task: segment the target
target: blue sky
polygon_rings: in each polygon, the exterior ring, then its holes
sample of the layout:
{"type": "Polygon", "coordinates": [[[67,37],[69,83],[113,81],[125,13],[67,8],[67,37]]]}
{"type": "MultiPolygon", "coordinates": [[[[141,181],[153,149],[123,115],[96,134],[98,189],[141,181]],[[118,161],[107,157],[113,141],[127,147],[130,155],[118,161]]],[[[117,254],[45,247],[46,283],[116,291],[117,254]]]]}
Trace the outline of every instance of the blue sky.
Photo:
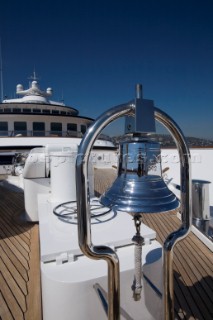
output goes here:
{"type": "MultiPolygon", "coordinates": [[[[2,46],[4,94],[8,96],[14,96],[16,84],[20,83],[27,87],[28,83],[27,77],[31,75],[34,69],[40,78],[40,86],[44,89],[52,86],[54,93],[53,99],[58,100],[63,96],[65,103],[78,109],[81,115],[95,118],[110,107],[130,100],[134,98],[136,83],[142,83],[145,98],[154,100],[156,106],[168,113],[179,125],[187,136],[213,138],[213,0],[196,1],[186,0],[173,1],[149,0],[110,0],[34,1],[28,0],[14,1],[1,1],[0,33],[2,46]]],[[[119,123],[109,128],[112,133],[118,133],[119,123]]]]}

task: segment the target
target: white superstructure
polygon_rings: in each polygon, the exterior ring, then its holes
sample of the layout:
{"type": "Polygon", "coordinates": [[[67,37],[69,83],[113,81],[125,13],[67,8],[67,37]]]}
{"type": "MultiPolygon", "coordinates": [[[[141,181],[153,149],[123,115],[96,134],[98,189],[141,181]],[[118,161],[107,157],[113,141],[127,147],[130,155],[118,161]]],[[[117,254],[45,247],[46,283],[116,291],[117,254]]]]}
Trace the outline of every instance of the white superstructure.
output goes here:
{"type": "MultiPolygon", "coordinates": [[[[48,144],[56,144],[54,143],[64,144],[68,143],[70,138],[76,138],[75,143],[79,144],[82,137],[93,121],[92,118],[80,116],[78,110],[72,107],[65,105],[64,102],[57,102],[50,99],[53,92],[52,88],[47,88],[46,91],[40,89],[35,73],[34,73],[28,89],[24,89],[22,84],[18,84],[16,88],[17,98],[9,99],[4,99],[0,105],[0,173],[4,173],[1,165],[10,165],[16,153],[29,152],[32,148],[45,146],[48,144]],[[60,143],[57,139],[60,138],[60,143]]],[[[109,148],[114,148],[113,143],[104,138],[97,141],[94,147],[109,148]]]]}
{"type": "Polygon", "coordinates": [[[17,85],[16,90],[17,98],[9,99],[8,98],[4,99],[0,105],[0,137],[31,136],[65,136],[63,137],[71,136],[76,137],[74,136],[82,137],[86,130],[93,121],[91,118],[79,116],[78,110],[72,107],[65,105],[64,102],[57,102],[49,99],[51,98],[53,91],[51,87],[47,88],[46,91],[40,89],[38,82],[34,72],[29,88],[24,90],[23,86],[20,84],[17,85]]]}

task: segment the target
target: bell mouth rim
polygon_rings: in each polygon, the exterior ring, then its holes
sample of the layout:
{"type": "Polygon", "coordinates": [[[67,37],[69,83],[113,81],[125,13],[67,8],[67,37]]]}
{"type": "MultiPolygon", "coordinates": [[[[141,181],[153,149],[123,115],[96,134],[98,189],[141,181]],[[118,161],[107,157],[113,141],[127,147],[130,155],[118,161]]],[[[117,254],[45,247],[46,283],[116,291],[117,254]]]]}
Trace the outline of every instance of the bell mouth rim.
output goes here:
{"type": "MultiPolygon", "coordinates": [[[[169,214],[168,213],[171,215],[176,215],[179,210],[180,212],[181,206],[180,204],[177,208],[174,208],[166,211],[150,212],[133,212],[127,211],[129,212],[125,211],[133,217],[137,216],[141,216],[142,217],[143,215],[152,214],[150,215],[159,214],[165,214],[163,213],[167,214],[165,213],[169,214]]],[[[119,210],[121,211],[117,210],[118,212],[122,212],[121,210],[119,210]]]]}
{"type": "Polygon", "coordinates": [[[101,204],[113,210],[124,212],[135,215],[138,214],[152,214],[165,213],[172,212],[177,213],[181,208],[181,203],[175,196],[173,200],[168,203],[159,203],[154,205],[150,205],[147,203],[143,203],[139,204],[135,203],[117,203],[116,200],[111,199],[111,200],[103,195],[99,200],[101,204]]]}

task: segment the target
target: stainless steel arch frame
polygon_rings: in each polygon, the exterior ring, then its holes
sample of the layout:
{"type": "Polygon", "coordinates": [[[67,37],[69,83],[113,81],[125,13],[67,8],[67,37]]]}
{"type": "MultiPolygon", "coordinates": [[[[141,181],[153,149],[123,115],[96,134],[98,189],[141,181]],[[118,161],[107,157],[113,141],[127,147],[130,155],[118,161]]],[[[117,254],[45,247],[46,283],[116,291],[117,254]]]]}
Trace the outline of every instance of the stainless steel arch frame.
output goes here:
{"type": "MultiPolygon", "coordinates": [[[[108,124],[122,116],[127,115],[134,115],[135,104],[130,102],[126,104],[120,105],[110,109],[100,116],[87,131],[79,147],[78,157],[76,161],[76,182],[77,194],[78,222],[78,229],[79,245],[83,253],[91,259],[104,259],[108,264],[108,320],[120,320],[120,281],[119,260],[117,254],[111,248],[104,246],[93,246],[91,234],[90,210],[90,202],[88,188],[88,162],[91,149],[96,139],[100,133],[108,124]]],[[[190,167],[190,153],[181,130],[175,122],[166,113],[155,107],[155,119],[166,127],[173,137],[176,143],[178,150],[180,159],[181,195],[181,208],[182,226],[176,231],[170,234],[165,241],[164,246],[164,311],[164,320],[172,320],[174,317],[174,308],[173,271],[172,265],[173,257],[173,249],[175,244],[180,240],[187,236],[190,229],[192,217],[191,210],[191,190],[190,167]]]]}
{"type": "Polygon", "coordinates": [[[172,232],[167,238],[164,243],[163,252],[163,264],[164,286],[164,320],[170,320],[174,319],[174,299],[173,276],[173,269],[172,265],[173,259],[173,249],[175,244],[179,241],[186,237],[190,230],[192,222],[192,213],[191,190],[191,157],[190,152],[185,140],[183,133],[174,120],[161,110],[155,107],[155,119],[168,129],[171,134],[175,140],[179,155],[180,161],[180,180],[181,202],[181,214],[182,224],[180,228],[176,231],[172,232]]]}
{"type": "Polygon", "coordinates": [[[108,320],[120,320],[120,279],[119,260],[115,252],[111,248],[104,246],[93,246],[91,236],[90,207],[90,203],[87,179],[88,181],[88,162],[91,149],[99,133],[111,122],[124,115],[134,113],[134,105],[130,103],[128,104],[120,105],[111,109],[104,113],[90,126],[81,142],[76,162],[76,180],[77,200],[78,222],[78,229],[79,245],[83,253],[91,259],[102,259],[108,262],[108,320]]]}

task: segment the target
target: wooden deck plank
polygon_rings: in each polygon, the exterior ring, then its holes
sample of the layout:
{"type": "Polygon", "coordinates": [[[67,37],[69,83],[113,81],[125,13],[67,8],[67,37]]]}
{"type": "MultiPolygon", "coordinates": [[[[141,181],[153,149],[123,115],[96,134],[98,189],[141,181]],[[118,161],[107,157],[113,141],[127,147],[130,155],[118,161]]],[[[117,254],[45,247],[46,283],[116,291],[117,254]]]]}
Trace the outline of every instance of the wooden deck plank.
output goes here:
{"type": "MultiPolygon", "coordinates": [[[[190,254],[196,258],[196,263],[199,262],[199,263],[202,267],[204,272],[208,275],[209,275],[213,276],[213,270],[212,266],[213,262],[213,256],[211,253],[210,255],[210,250],[205,246],[203,244],[200,240],[198,242],[198,238],[191,232],[187,237],[187,241],[183,240],[184,241],[179,244],[183,243],[189,250],[190,254]]],[[[164,223],[169,225],[171,229],[168,230],[173,230],[177,229],[180,225],[180,220],[175,216],[171,219],[166,219],[166,215],[162,215],[161,218],[164,223]]]]}
{"type": "Polygon", "coordinates": [[[186,257],[184,265],[186,272],[192,283],[197,283],[197,289],[202,300],[208,305],[213,305],[213,267],[212,269],[213,261],[213,256],[208,248],[208,250],[193,250],[191,244],[193,242],[197,244],[196,248],[202,244],[195,236],[192,231],[187,238],[180,242],[176,245],[177,255],[181,257],[182,256],[186,257]],[[205,265],[208,260],[211,265],[211,269],[205,265]],[[203,252],[203,251],[205,251],[205,256],[203,252]],[[198,256],[198,251],[200,252],[198,256]]]}
{"type": "Polygon", "coordinates": [[[1,258],[5,265],[9,271],[11,275],[11,277],[13,277],[19,287],[26,296],[27,293],[27,287],[25,279],[22,276],[18,271],[16,267],[13,264],[4,251],[2,249],[1,254],[1,258]]]}
{"type": "Polygon", "coordinates": [[[0,306],[0,317],[2,320],[7,319],[24,319],[24,315],[27,309],[27,303],[26,298],[28,294],[28,289],[27,285],[29,278],[29,260],[31,229],[34,226],[21,220],[17,217],[24,211],[23,193],[19,193],[0,187],[1,200],[0,215],[0,275],[1,273],[0,282],[0,290],[2,303],[0,306]]]}
{"type": "Polygon", "coordinates": [[[23,256],[28,256],[29,250],[29,241],[27,240],[28,243],[25,242],[20,236],[20,232],[17,233],[16,231],[11,224],[8,224],[6,220],[0,218],[0,225],[1,225],[0,229],[2,230],[2,234],[6,235],[4,236],[6,237],[11,239],[11,240],[19,250],[21,252],[23,256]]]}
{"type": "Polygon", "coordinates": [[[204,320],[208,317],[209,313],[209,311],[206,304],[202,299],[202,295],[205,295],[205,291],[201,290],[201,287],[197,281],[193,282],[190,277],[189,273],[187,271],[187,267],[186,260],[185,260],[183,265],[183,261],[179,259],[179,254],[175,256],[174,261],[174,270],[179,273],[178,274],[182,275],[178,278],[179,283],[181,281],[184,286],[184,290],[185,294],[184,294],[187,298],[187,302],[191,308],[191,312],[194,316],[204,320]],[[197,292],[197,287],[199,287],[200,292],[197,292]],[[187,295],[186,293],[187,290],[187,295]]]}
{"type": "Polygon", "coordinates": [[[26,301],[25,296],[21,290],[15,279],[14,279],[12,275],[9,271],[2,258],[0,258],[1,272],[4,279],[7,285],[10,289],[14,296],[17,302],[21,308],[24,313],[26,310],[26,301]]]}
{"type": "MultiPolygon", "coordinates": [[[[29,230],[25,231],[23,229],[20,225],[19,227],[19,221],[16,220],[19,220],[15,218],[14,215],[12,217],[8,215],[4,215],[4,219],[3,220],[9,225],[15,234],[18,234],[21,239],[29,246],[30,240],[30,235],[29,230]]],[[[2,208],[5,210],[5,207],[2,208]]],[[[21,223],[23,223],[22,220],[21,223]]]]}
{"type": "Polygon", "coordinates": [[[25,315],[25,320],[40,320],[42,319],[41,306],[41,297],[40,274],[40,263],[39,240],[39,228],[37,224],[35,224],[33,228],[31,230],[31,243],[30,262],[29,277],[29,281],[27,284],[29,295],[28,293],[27,300],[27,309],[25,315]]]}
{"type": "MultiPolygon", "coordinates": [[[[203,271],[200,267],[198,271],[197,263],[198,259],[191,260],[192,254],[190,250],[186,246],[186,244],[190,238],[186,238],[175,246],[174,253],[174,271],[177,272],[176,278],[176,279],[183,288],[182,290],[188,305],[191,310],[191,314],[194,314],[194,317],[200,319],[207,319],[212,311],[213,304],[211,291],[208,285],[208,280],[211,278],[203,271]],[[178,274],[181,276],[177,276],[178,274]]],[[[172,231],[170,226],[170,230],[168,230],[168,224],[166,225],[163,217],[157,216],[155,222],[150,225],[153,229],[157,231],[160,236],[160,242],[163,242],[167,233],[167,235],[172,231]]],[[[190,237],[195,238],[198,243],[199,241],[195,236],[191,234],[190,237]]],[[[147,220],[150,219],[151,221],[151,217],[146,219],[146,222],[151,223],[147,220]]],[[[208,254],[209,258],[211,254],[209,250],[208,254]]],[[[177,228],[177,222],[175,226],[177,228]]],[[[181,303],[183,303],[183,298],[181,303]]]]}
{"type": "Polygon", "coordinates": [[[27,265],[27,269],[26,269],[17,257],[14,251],[9,247],[7,245],[5,242],[0,240],[0,254],[1,256],[3,250],[7,255],[11,261],[18,271],[22,276],[25,280],[26,281],[28,281],[28,273],[27,271],[28,267],[28,263],[27,265]]]}
{"type": "MultiPolygon", "coordinates": [[[[21,308],[17,302],[12,292],[8,286],[4,278],[0,272],[0,291],[7,305],[7,315],[10,316],[10,315],[16,320],[22,320],[24,319],[23,312],[21,308]]],[[[0,308],[1,312],[6,311],[5,306],[4,304],[4,310],[1,309],[1,305],[0,308]]],[[[2,319],[4,320],[4,318],[2,319]]]]}
{"type": "Polygon", "coordinates": [[[189,274],[193,282],[202,280],[203,278],[210,277],[209,283],[203,282],[203,284],[202,284],[206,291],[210,293],[208,294],[213,297],[213,288],[211,285],[212,282],[211,277],[211,273],[207,274],[204,268],[203,270],[201,263],[198,262],[201,260],[196,260],[196,256],[191,253],[191,252],[184,243],[178,246],[177,244],[177,251],[179,255],[183,254],[184,253],[187,257],[187,271],[193,271],[189,273],[189,274]]]}
{"type": "Polygon", "coordinates": [[[0,291],[0,319],[5,320],[13,320],[13,318],[3,297],[0,291]]]}
{"type": "Polygon", "coordinates": [[[28,260],[28,256],[23,256],[19,249],[19,246],[17,242],[13,239],[12,240],[10,236],[8,239],[6,232],[5,234],[1,227],[0,230],[0,242],[4,241],[6,244],[10,249],[16,256],[22,264],[27,270],[29,269],[28,260]],[[18,245],[18,249],[17,247],[18,245]]]}
{"type": "Polygon", "coordinates": [[[98,196],[102,194],[106,189],[110,187],[113,181],[115,180],[116,176],[116,170],[114,169],[96,169],[95,167],[94,172],[94,178],[95,192],[96,196],[98,196]]]}
{"type": "Polygon", "coordinates": [[[19,219],[20,214],[24,211],[24,197],[23,192],[17,192],[6,189],[8,188],[1,187],[1,191],[0,198],[1,203],[0,212],[4,214],[3,215],[5,219],[10,217],[10,223],[14,223],[15,227],[21,232],[16,232],[23,235],[29,239],[30,239],[29,229],[29,223],[23,223],[23,220],[19,219]],[[4,212],[5,212],[7,213],[5,215],[4,212]]]}
{"type": "MultiPolygon", "coordinates": [[[[182,270],[181,264],[179,265],[175,260],[174,263],[174,277],[175,299],[175,308],[176,312],[181,313],[181,312],[186,316],[184,317],[188,317],[188,315],[192,313],[191,306],[194,302],[189,292],[190,291],[185,290],[185,284],[183,279],[180,275],[180,269],[182,270]]],[[[167,233],[165,233],[164,226],[165,225],[161,222],[159,225],[159,221],[154,217],[157,215],[152,215],[152,217],[149,215],[145,215],[144,213],[143,218],[144,223],[151,227],[151,228],[157,232],[157,240],[161,243],[163,243],[165,239],[165,234],[169,234],[167,229],[167,233]]],[[[199,316],[202,320],[203,318],[201,314],[200,314],[199,310],[195,305],[195,311],[199,316]]]]}
{"type": "MultiPolygon", "coordinates": [[[[209,249],[207,247],[203,248],[203,244],[197,241],[198,240],[194,237],[190,237],[190,235],[189,234],[188,244],[187,244],[189,248],[191,248],[193,252],[194,252],[197,254],[195,255],[199,257],[199,263],[202,267],[203,270],[205,270],[206,274],[213,276],[212,263],[213,265],[213,254],[212,256],[211,254],[209,258],[209,249]]],[[[213,286],[213,278],[212,280],[212,288],[213,286]]]]}

